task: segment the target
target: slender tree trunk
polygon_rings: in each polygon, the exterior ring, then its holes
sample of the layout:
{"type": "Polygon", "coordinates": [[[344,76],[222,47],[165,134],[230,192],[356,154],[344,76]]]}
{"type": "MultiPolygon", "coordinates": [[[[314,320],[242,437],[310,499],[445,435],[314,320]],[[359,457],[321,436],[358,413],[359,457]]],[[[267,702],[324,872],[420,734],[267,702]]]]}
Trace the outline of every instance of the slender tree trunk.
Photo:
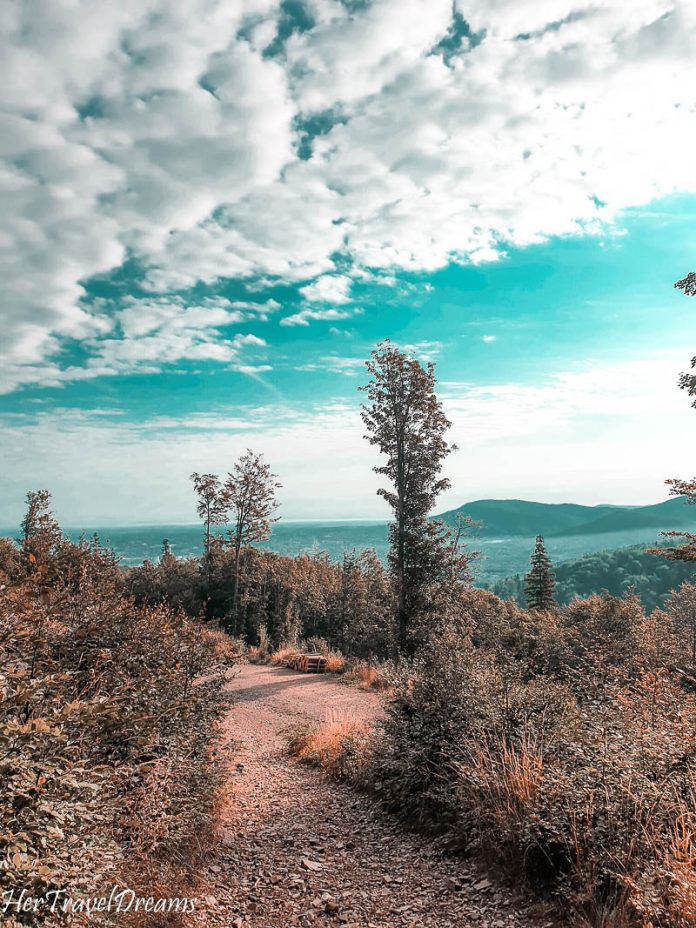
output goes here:
{"type": "Polygon", "coordinates": [[[235,634],[241,636],[242,631],[240,627],[239,608],[239,580],[240,570],[241,548],[241,539],[238,537],[235,544],[235,559],[234,576],[233,599],[233,619],[235,634]]]}
{"type": "Polygon", "coordinates": [[[211,537],[211,520],[210,509],[208,508],[206,523],[205,561],[205,567],[206,589],[209,593],[210,579],[210,559],[211,537]]]}
{"type": "Polygon", "coordinates": [[[400,516],[397,529],[398,533],[397,554],[397,644],[397,656],[405,653],[407,644],[408,620],[406,605],[405,551],[406,547],[405,538],[405,530],[403,524],[403,517],[400,516]]]}

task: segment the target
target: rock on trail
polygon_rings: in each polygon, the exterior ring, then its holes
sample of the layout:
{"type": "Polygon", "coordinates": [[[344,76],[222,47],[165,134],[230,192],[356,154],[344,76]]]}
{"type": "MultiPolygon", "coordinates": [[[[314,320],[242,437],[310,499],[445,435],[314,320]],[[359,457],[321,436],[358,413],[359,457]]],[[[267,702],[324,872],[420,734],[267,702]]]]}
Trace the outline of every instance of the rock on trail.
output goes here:
{"type": "Polygon", "coordinates": [[[370,719],[380,712],[380,696],[339,684],[329,678],[262,666],[245,665],[235,671],[229,685],[234,699],[223,724],[224,739],[231,745],[229,799],[223,812],[224,841],[203,875],[207,885],[193,924],[224,928],[424,928],[531,928],[540,924],[501,887],[466,861],[441,857],[426,838],[406,833],[369,798],[286,756],[286,734],[296,726],[339,711],[370,719]]]}

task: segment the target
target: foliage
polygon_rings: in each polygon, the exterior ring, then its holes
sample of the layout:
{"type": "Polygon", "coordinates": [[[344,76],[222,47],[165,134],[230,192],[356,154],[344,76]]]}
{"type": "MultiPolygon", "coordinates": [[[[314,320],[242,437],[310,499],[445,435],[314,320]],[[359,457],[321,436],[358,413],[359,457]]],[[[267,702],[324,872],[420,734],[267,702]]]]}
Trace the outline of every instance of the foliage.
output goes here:
{"type": "Polygon", "coordinates": [[[240,621],[239,600],[239,584],[243,547],[268,538],[271,533],[271,525],[278,519],[273,515],[278,506],[274,492],[281,487],[262,457],[249,449],[234,465],[225,482],[222,491],[222,499],[231,527],[228,533],[230,544],[234,552],[234,575],[232,619],[235,632],[242,635],[244,628],[240,621]]]}
{"type": "Polygon", "coordinates": [[[318,725],[310,725],[299,728],[290,734],[288,744],[290,754],[311,765],[321,767],[333,776],[357,783],[362,782],[366,775],[369,763],[370,728],[366,722],[348,713],[332,710],[324,721],[318,725]]]}
{"type": "Polygon", "coordinates": [[[208,557],[211,550],[211,526],[225,524],[227,511],[219,477],[213,474],[199,474],[195,471],[191,476],[195,491],[198,497],[197,512],[199,516],[203,521],[205,526],[205,552],[208,557]]]}
{"type": "MultiPolygon", "coordinates": [[[[211,749],[215,720],[223,707],[221,670],[228,660],[228,643],[215,631],[164,606],[138,606],[123,593],[120,574],[112,555],[94,543],[75,545],[55,537],[54,523],[46,521],[30,532],[31,549],[16,557],[5,550],[0,564],[0,720],[0,892],[23,886],[35,897],[57,888],[75,895],[96,895],[117,883],[147,895],[195,895],[195,868],[211,838],[220,774],[211,749]]],[[[40,922],[45,914],[41,909],[31,921],[40,922]]],[[[138,925],[147,924],[140,912],[138,925]]]]}
{"type": "Polygon", "coordinates": [[[696,585],[692,582],[683,582],[679,588],[671,593],[666,604],[666,611],[673,624],[679,657],[678,661],[683,666],[690,666],[696,677],[696,585]]]}
{"type": "Polygon", "coordinates": [[[60,543],[62,539],[60,528],[51,511],[51,493],[45,489],[34,491],[29,491],[26,496],[26,512],[21,524],[22,540],[22,548],[25,555],[31,555],[37,558],[46,559],[60,543]]]}
{"type": "MultiPolygon", "coordinates": [[[[467,590],[410,663],[402,662],[395,678],[395,693],[378,728],[358,742],[365,763],[341,754],[334,740],[327,761],[332,770],[378,792],[385,805],[413,826],[441,834],[450,846],[477,852],[535,893],[555,900],[575,922],[638,928],[693,928],[696,922],[696,695],[677,668],[685,646],[678,608],[646,616],[636,597],[593,596],[557,610],[527,612],[484,591],[467,590]]],[[[307,749],[314,762],[323,763],[321,750],[307,749]]],[[[687,589],[681,607],[686,610],[692,591],[687,589]]]]}
{"type": "Polygon", "coordinates": [[[440,476],[443,461],[452,449],[443,437],[450,424],[435,393],[435,367],[430,363],[424,369],[417,360],[385,341],[376,348],[366,366],[372,380],[362,388],[369,402],[361,408],[368,439],[388,460],[374,469],[376,473],[387,478],[391,486],[377,490],[393,510],[394,521],[390,528],[389,562],[395,591],[397,643],[399,653],[413,654],[432,614],[433,588],[444,582],[456,583],[456,572],[466,575],[468,560],[462,556],[443,523],[427,521],[438,494],[449,487],[449,480],[440,476]]]}
{"type": "MultiPolygon", "coordinates": [[[[345,555],[343,562],[335,564],[324,553],[304,554],[291,558],[269,551],[248,546],[242,549],[244,568],[239,577],[238,604],[239,625],[248,644],[255,647],[262,643],[264,650],[316,636],[324,637],[328,649],[338,649],[349,658],[387,657],[393,642],[393,601],[389,575],[375,553],[371,550],[345,555]]],[[[126,585],[138,601],[152,605],[164,602],[183,609],[191,616],[203,615],[230,628],[235,608],[235,551],[212,545],[207,581],[197,559],[179,560],[170,556],[163,557],[159,564],[147,563],[126,573],[126,585]]]]}

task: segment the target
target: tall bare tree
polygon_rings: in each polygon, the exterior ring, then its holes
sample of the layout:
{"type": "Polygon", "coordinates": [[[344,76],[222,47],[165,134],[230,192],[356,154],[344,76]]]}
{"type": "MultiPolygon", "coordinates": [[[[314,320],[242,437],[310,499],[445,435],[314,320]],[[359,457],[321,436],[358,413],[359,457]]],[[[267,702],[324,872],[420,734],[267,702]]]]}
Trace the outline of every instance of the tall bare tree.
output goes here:
{"type": "Polygon", "coordinates": [[[396,636],[399,654],[412,654],[416,643],[412,634],[414,621],[423,605],[424,592],[434,578],[438,559],[442,553],[442,533],[438,526],[428,522],[428,516],[438,495],[449,486],[449,481],[441,476],[442,463],[453,448],[443,438],[450,424],[436,395],[434,366],[430,363],[425,368],[414,358],[386,341],[378,345],[366,365],[372,380],[360,389],[366,394],[368,403],[362,406],[362,418],[367,431],[366,438],[386,456],[386,462],[373,470],[389,480],[391,488],[380,488],[378,492],[392,508],[394,521],[390,528],[389,562],[394,581],[396,598],[396,636]]]}
{"type": "Polygon", "coordinates": [[[282,487],[263,459],[263,455],[254,453],[250,448],[240,457],[227,477],[222,490],[229,517],[231,527],[228,534],[234,553],[233,617],[235,632],[240,635],[242,631],[239,614],[239,581],[243,546],[267,539],[271,534],[272,524],[279,520],[274,514],[279,505],[276,499],[276,490],[282,487]]]}

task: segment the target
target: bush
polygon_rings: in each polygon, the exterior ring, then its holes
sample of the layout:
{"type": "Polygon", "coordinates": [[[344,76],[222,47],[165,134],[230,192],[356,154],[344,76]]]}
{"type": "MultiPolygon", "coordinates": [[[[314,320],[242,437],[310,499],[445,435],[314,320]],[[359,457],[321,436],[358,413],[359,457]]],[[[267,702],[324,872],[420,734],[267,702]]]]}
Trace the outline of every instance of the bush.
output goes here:
{"type": "Polygon", "coordinates": [[[278,649],[271,653],[269,660],[272,666],[281,666],[286,665],[292,660],[300,655],[301,651],[296,646],[281,646],[278,649]]]}
{"type": "Polygon", "coordinates": [[[343,655],[339,651],[331,650],[326,656],[325,672],[329,673],[342,674],[347,670],[347,662],[343,655]]]}
{"type": "Polygon", "coordinates": [[[364,660],[349,662],[348,668],[345,673],[345,680],[358,684],[359,689],[385,691],[391,687],[391,678],[393,674],[393,665],[387,662],[383,662],[378,665],[364,660]]]}
{"type": "Polygon", "coordinates": [[[363,783],[370,763],[370,752],[371,730],[367,722],[347,713],[332,710],[324,722],[298,729],[290,735],[288,742],[290,754],[305,762],[326,770],[330,775],[356,783],[363,783]]]}
{"type": "MultiPolygon", "coordinates": [[[[573,603],[555,622],[549,617],[537,626],[538,645],[522,660],[519,635],[508,636],[506,649],[488,630],[485,648],[461,631],[470,627],[481,643],[481,599],[476,602],[477,616],[463,615],[434,634],[411,665],[403,668],[377,744],[371,745],[370,781],[388,805],[411,824],[445,834],[450,845],[476,851],[537,894],[557,900],[572,915],[592,925],[680,928],[696,925],[696,882],[692,868],[696,857],[696,698],[683,687],[681,677],[659,662],[670,650],[656,646],[670,637],[664,614],[645,618],[634,598],[593,597],[573,603]],[[551,650],[557,655],[555,664],[538,660],[551,650]]],[[[486,616],[508,613],[486,600],[486,616]]]]}
{"type": "MultiPolygon", "coordinates": [[[[212,748],[216,721],[223,708],[223,670],[235,656],[225,636],[166,607],[139,607],[122,594],[118,569],[112,556],[95,545],[60,544],[41,562],[34,554],[12,565],[0,582],[0,771],[0,893],[20,886],[36,897],[57,888],[75,895],[99,895],[116,883],[144,895],[190,895],[201,856],[211,841],[221,773],[212,748]]],[[[148,924],[142,912],[135,916],[138,925],[148,924]]],[[[31,920],[42,921],[42,910],[31,920]]]]}

